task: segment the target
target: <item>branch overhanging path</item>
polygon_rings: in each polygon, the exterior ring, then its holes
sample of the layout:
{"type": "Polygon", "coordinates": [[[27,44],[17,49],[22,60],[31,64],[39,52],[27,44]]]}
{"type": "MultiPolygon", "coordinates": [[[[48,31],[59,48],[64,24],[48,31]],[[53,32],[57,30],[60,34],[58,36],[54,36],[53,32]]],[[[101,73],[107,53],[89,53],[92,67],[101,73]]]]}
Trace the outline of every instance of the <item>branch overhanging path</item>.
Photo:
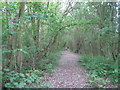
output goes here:
{"type": "Polygon", "coordinates": [[[82,65],[78,64],[77,61],[79,57],[79,55],[71,53],[72,52],[67,51],[64,51],[63,50],[62,55],[59,61],[58,60],[59,64],[56,68],[55,71],[51,77],[50,76],[46,76],[45,79],[46,82],[52,85],[53,88],[85,88],[89,87],[88,88],[92,86],[88,83],[87,84],[88,78],[86,77],[86,73],[88,73],[88,71],[84,69],[82,65]]]}

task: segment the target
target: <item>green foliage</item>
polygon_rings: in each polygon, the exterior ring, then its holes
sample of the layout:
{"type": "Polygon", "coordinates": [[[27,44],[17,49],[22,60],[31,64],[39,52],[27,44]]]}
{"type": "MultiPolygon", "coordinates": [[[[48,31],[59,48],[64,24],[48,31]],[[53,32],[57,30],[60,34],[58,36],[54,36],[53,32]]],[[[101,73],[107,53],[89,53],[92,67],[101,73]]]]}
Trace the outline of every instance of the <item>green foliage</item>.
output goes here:
{"type": "MultiPolygon", "coordinates": [[[[118,34],[116,31],[115,22],[116,24],[116,12],[115,8],[117,4],[113,2],[100,3],[102,2],[94,3],[82,3],[76,2],[73,6],[70,2],[65,11],[61,8],[63,3],[55,2],[57,3],[51,2],[46,3],[42,2],[35,2],[25,3],[25,10],[23,10],[24,14],[21,20],[19,17],[20,11],[22,11],[19,6],[20,6],[20,2],[7,2],[5,3],[0,3],[2,8],[1,7],[2,15],[2,46],[3,62],[3,66],[10,69],[4,69],[4,71],[9,73],[4,73],[5,82],[3,83],[8,87],[19,87],[21,88],[25,86],[34,82],[35,81],[39,83],[36,79],[37,77],[46,74],[44,73],[52,72],[54,65],[57,65],[57,59],[59,58],[60,54],[53,51],[61,51],[65,47],[69,47],[73,51],[79,53],[85,54],[100,55],[96,57],[86,56],[81,59],[81,60],[86,67],[91,70],[94,75],[109,77],[113,82],[117,82],[116,76],[117,70],[116,65],[117,67],[116,61],[117,47],[119,46],[117,43],[118,34]],[[21,73],[9,71],[9,70],[21,69],[19,68],[23,69],[21,73]],[[25,81],[23,80],[27,77],[25,81]],[[67,15],[63,15],[67,13],[67,15]],[[111,60],[114,59],[114,61],[111,60]],[[106,56],[104,57],[101,56],[106,56]]],[[[99,81],[99,78],[94,78],[98,81],[99,81]]],[[[34,87],[39,87],[38,85],[34,87]]],[[[39,86],[43,87],[44,85],[39,86]]]]}
{"type": "Polygon", "coordinates": [[[12,51],[5,48],[2,48],[2,52],[3,54],[6,53],[10,53],[12,51]]]}
{"type": "Polygon", "coordinates": [[[3,79],[4,87],[11,88],[39,88],[44,87],[42,88],[48,87],[48,84],[46,83],[42,84],[44,78],[42,77],[41,76],[41,71],[39,70],[27,70],[26,73],[20,73],[13,71],[9,71],[9,69],[4,69],[4,74],[2,75],[4,75],[3,79]]]}
{"type": "Polygon", "coordinates": [[[113,84],[118,83],[118,78],[117,74],[118,76],[117,65],[115,62],[108,60],[105,58],[101,56],[97,56],[93,57],[89,55],[85,55],[81,57],[78,61],[83,63],[84,66],[89,70],[90,70],[90,74],[86,75],[88,76],[92,79],[90,80],[89,81],[89,82],[99,87],[102,87],[109,82],[113,83],[115,83],[113,84]]]}
{"type": "MultiPolygon", "coordinates": [[[[48,73],[52,73],[54,69],[53,68],[56,64],[57,66],[57,60],[59,59],[60,55],[60,53],[59,52],[55,52],[53,53],[49,53],[51,54],[47,57],[41,60],[38,64],[39,64],[38,69],[30,70],[23,70],[23,73],[19,73],[14,71],[11,71],[7,68],[3,70],[4,72],[3,77],[4,75],[3,80],[3,82],[4,80],[3,85],[8,88],[46,88],[51,87],[51,85],[47,83],[44,82],[43,84],[44,77],[43,79],[43,77],[45,73],[50,74],[48,73]]],[[[25,69],[25,66],[24,67],[25,69]]]]}
{"type": "Polygon", "coordinates": [[[3,72],[1,70],[0,73],[0,83],[2,83],[3,72]]]}
{"type": "Polygon", "coordinates": [[[38,67],[45,72],[52,72],[53,71],[53,67],[58,64],[57,61],[58,59],[59,61],[60,53],[58,52],[53,52],[55,53],[50,53],[50,54],[47,58],[43,58],[40,62],[38,67]]]}

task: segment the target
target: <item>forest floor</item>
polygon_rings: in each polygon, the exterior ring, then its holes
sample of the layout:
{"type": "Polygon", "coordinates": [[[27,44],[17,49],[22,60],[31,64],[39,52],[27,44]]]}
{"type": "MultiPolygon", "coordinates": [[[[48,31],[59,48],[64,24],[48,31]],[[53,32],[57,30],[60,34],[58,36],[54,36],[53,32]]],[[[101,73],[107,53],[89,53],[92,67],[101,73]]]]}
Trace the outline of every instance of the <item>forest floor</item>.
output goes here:
{"type": "Polygon", "coordinates": [[[88,82],[87,84],[88,78],[86,77],[86,73],[87,73],[89,72],[85,69],[83,69],[85,68],[76,61],[78,60],[80,56],[76,54],[72,53],[68,51],[64,51],[63,50],[62,55],[59,61],[58,60],[59,64],[59,65],[55,67],[55,72],[51,75],[53,76],[45,76],[45,82],[50,83],[48,84],[52,85],[53,88],[86,88],[86,87],[88,88],[92,86],[92,84],[91,86],[88,82]]]}

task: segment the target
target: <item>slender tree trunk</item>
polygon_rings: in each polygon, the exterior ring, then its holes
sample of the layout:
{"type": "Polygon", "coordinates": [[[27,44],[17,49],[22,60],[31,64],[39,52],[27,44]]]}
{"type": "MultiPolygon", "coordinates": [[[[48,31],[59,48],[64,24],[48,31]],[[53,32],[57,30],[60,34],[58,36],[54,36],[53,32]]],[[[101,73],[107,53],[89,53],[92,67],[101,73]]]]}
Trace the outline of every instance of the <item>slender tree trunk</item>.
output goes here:
{"type": "MultiPolygon", "coordinates": [[[[10,71],[11,69],[12,71],[12,67],[13,61],[12,63],[13,56],[11,52],[7,53],[6,53],[8,61],[10,61],[8,63],[10,71]]],[[[12,51],[12,40],[13,36],[11,34],[9,37],[8,35],[7,42],[8,43],[7,48],[8,50],[12,51]]],[[[7,25],[6,29],[7,29],[9,33],[9,21],[8,16],[9,18],[7,6],[6,8],[6,27],[7,25]]],[[[6,3],[7,5],[7,2],[6,3]]]]}
{"type": "Polygon", "coordinates": [[[21,2],[20,4],[19,11],[19,18],[21,26],[20,27],[19,33],[18,46],[19,49],[18,52],[17,60],[20,65],[20,72],[22,69],[22,58],[23,60],[22,55],[22,36],[23,22],[23,18],[25,5],[25,2],[21,2]]]}
{"type": "MultiPolygon", "coordinates": [[[[120,6],[118,8],[118,58],[120,58],[120,6]]],[[[118,4],[120,5],[120,3],[118,4]]]]}
{"type": "Polygon", "coordinates": [[[40,24],[40,20],[39,18],[37,24],[38,22],[38,29],[37,27],[38,31],[37,33],[38,35],[37,40],[38,38],[37,42],[37,46],[40,47],[40,37],[41,29],[40,24]]]}

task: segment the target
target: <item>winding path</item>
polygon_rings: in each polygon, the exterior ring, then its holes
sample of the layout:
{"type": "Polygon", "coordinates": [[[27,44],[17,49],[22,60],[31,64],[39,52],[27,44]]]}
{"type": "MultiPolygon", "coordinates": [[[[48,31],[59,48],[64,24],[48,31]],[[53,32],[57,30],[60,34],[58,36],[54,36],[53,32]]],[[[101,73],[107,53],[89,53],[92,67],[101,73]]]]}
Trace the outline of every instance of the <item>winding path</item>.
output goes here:
{"type": "Polygon", "coordinates": [[[59,61],[59,65],[56,67],[55,71],[51,77],[47,76],[49,77],[46,77],[46,82],[50,83],[53,87],[54,88],[87,88],[91,87],[91,85],[87,83],[87,77],[84,75],[88,72],[83,68],[83,66],[77,63],[77,61],[79,57],[79,55],[71,53],[72,52],[67,51],[63,51],[62,54],[62,55],[59,61]]]}

